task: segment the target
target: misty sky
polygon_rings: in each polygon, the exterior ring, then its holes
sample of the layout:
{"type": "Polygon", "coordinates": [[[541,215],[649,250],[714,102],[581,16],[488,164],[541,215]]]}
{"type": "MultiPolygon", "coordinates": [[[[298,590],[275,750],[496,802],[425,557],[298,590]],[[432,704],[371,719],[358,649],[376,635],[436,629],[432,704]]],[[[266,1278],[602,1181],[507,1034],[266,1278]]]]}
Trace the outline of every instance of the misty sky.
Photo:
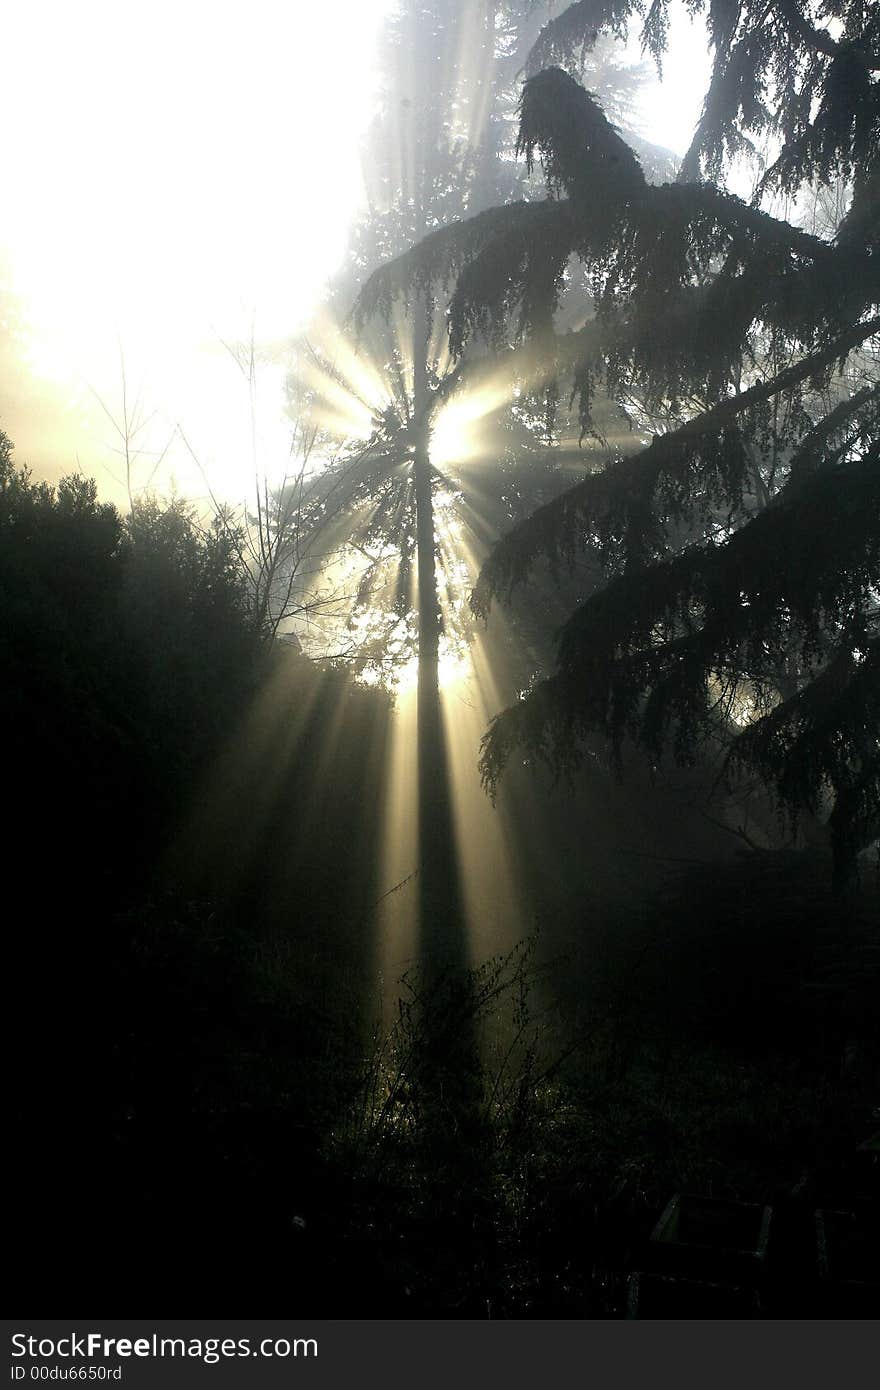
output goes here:
{"type": "MultiPolygon", "coordinates": [[[[375,35],[393,0],[336,0],[328,6],[261,0],[149,0],[32,0],[5,8],[0,28],[5,62],[0,104],[4,144],[4,209],[0,233],[0,423],[16,444],[16,457],[40,476],[56,477],[78,466],[119,502],[122,470],[114,424],[122,419],[122,364],[124,360],[129,413],[145,423],[135,442],[147,450],[139,463],[143,480],[168,441],[163,481],[199,493],[201,480],[174,427],[181,426],[216,490],[234,495],[250,429],[247,389],[226,348],[254,333],[270,362],[261,371],[261,449],[267,459],[287,451],[279,349],[311,313],[343,250],[346,225],[362,194],[357,145],[375,94],[375,35]]],[[[701,104],[705,41],[684,27],[667,64],[664,86],[646,92],[642,132],[653,142],[684,150],[701,104]]]]}

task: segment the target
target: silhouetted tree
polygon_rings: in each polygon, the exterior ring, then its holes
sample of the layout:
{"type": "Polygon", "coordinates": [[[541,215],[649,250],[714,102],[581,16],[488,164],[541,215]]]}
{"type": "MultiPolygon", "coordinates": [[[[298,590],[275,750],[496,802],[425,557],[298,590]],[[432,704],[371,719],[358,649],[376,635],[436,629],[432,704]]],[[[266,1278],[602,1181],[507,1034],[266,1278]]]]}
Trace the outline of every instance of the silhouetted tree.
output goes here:
{"type": "Polygon", "coordinates": [[[82,1286],[112,1295],[121,1268],[126,1289],[152,1286],[176,1241],[184,1280],[227,1287],[237,1268],[252,1264],[269,1290],[282,1277],[314,1286],[315,1264],[290,1237],[290,1182],[316,1206],[325,1169],[318,1152],[331,1112],[345,1103],[359,1043],[358,995],[350,980],[369,976],[362,913],[372,898],[373,827],[362,809],[377,800],[386,702],[379,692],[355,688],[342,672],[322,673],[280,644],[269,644],[229,526],[203,527],[188,504],[135,497],[125,516],[99,499],[95,482],[76,475],[50,487],[15,466],[9,439],[0,432],[0,712],[10,817],[4,836],[5,865],[20,906],[7,913],[4,947],[9,980],[8,1025],[17,1056],[8,1105],[16,1134],[13,1183],[22,1198],[11,1223],[24,1287],[53,1288],[56,1275],[36,1253],[68,1240],[82,1247],[82,1286]],[[112,1236],[122,1204],[130,1213],[129,1235],[113,1272],[98,1253],[112,1236]],[[224,1210],[223,1248],[216,1240],[217,1210],[224,1210]]]}
{"type": "Polygon", "coordinates": [[[9,768],[20,788],[19,834],[27,841],[50,799],[63,833],[54,840],[52,852],[59,864],[83,874],[91,846],[103,844],[99,875],[102,882],[140,881],[155,865],[160,838],[170,832],[182,795],[199,764],[210,755],[256,680],[258,633],[233,544],[220,527],[201,530],[190,507],[179,501],[163,506],[150,499],[135,500],[127,518],[99,499],[95,482],[75,475],[52,487],[15,468],[7,443],[0,464],[0,629],[5,672],[0,704],[7,736],[9,768]]]}
{"type": "MultiPolygon", "coordinates": [[[[679,759],[692,760],[703,740],[721,735],[727,745],[726,770],[758,773],[789,809],[826,810],[838,881],[847,879],[859,849],[876,836],[880,809],[880,634],[880,441],[877,434],[878,387],[872,352],[880,328],[877,262],[880,29],[876,12],[850,0],[819,8],[803,0],[749,1],[708,9],[715,64],[702,118],[677,183],[651,187],[635,155],[587,91],[558,67],[535,73],[524,87],[518,145],[529,166],[540,151],[549,194],[545,202],[515,204],[438,231],[370,283],[372,303],[444,275],[456,277],[448,324],[454,356],[478,335],[505,346],[513,330],[526,351],[545,353],[549,374],[570,378],[584,437],[595,432],[594,404],[600,390],[634,408],[634,442],[509,534],[488,559],[472,599],[478,615],[524,580],[540,556],[557,564],[585,550],[598,567],[595,589],[561,631],[558,672],[496,718],[484,742],[482,769],[492,787],[515,747],[570,766],[590,731],[607,735],[616,751],[631,737],[656,757],[670,743],[679,759]],[[697,177],[720,175],[756,131],[775,135],[779,148],[758,192],[852,182],[851,205],[832,238],[817,237],[697,177]],[[592,277],[595,312],[578,332],[557,331],[567,266],[576,255],[592,277]]],[[[582,0],[546,28],[535,51],[555,59],[642,10],[630,0],[582,0]]],[[[656,0],[645,17],[644,40],[660,56],[667,38],[667,4],[656,0]]]]}
{"type": "MultiPolygon", "coordinates": [[[[470,361],[468,375],[451,371],[443,344],[444,277],[427,274],[392,315],[389,303],[364,295],[356,303],[362,354],[368,357],[384,383],[384,402],[374,409],[375,435],[366,456],[341,487],[358,519],[353,537],[367,562],[357,594],[359,611],[383,604],[389,620],[375,624],[374,641],[360,647],[363,662],[402,645],[418,652],[419,766],[423,854],[422,883],[427,902],[448,903],[453,875],[451,840],[438,686],[438,666],[444,622],[437,593],[461,580],[445,574],[437,543],[436,495],[441,488],[453,496],[463,483],[438,468],[432,455],[432,433],[437,417],[458,388],[480,390],[480,362],[470,361]],[[389,575],[389,563],[397,566],[388,601],[389,575]]],[[[526,170],[514,160],[515,116],[524,64],[544,17],[532,3],[495,0],[438,0],[428,5],[403,4],[388,25],[381,108],[367,138],[364,161],[369,211],[354,234],[348,266],[336,289],[337,297],[346,299],[369,271],[427,233],[524,193],[526,170]]],[[[536,444],[552,428],[556,408],[553,389],[532,394],[517,374],[519,363],[510,378],[509,400],[496,413],[498,444],[492,482],[481,476],[481,543],[495,536],[524,506],[524,495],[533,504],[556,491],[547,475],[563,461],[536,444]]],[[[624,108],[635,78],[607,51],[592,66],[624,108]]],[[[465,484],[462,501],[470,523],[475,519],[465,484]]],[[[426,916],[442,916],[445,909],[426,907],[426,916]]]]}
{"type": "MultiPolygon", "coordinates": [[[[338,293],[351,292],[366,272],[440,224],[509,197],[521,177],[512,161],[504,158],[505,122],[501,68],[515,48],[515,21],[530,7],[514,3],[435,0],[428,5],[404,4],[388,23],[384,47],[384,85],[380,112],[370,132],[364,162],[370,211],[354,235],[348,270],[338,293]]],[[[445,395],[442,367],[433,340],[439,285],[423,284],[393,329],[374,319],[372,353],[387,384],[388,407],[377,412],[374,445],[363,467],[355,472],[348,489],[352,504],[365,503],[368,517],[355,536],[363,551],[387,553],[389,537],[400,561],[390,608],[395,619],[407,626],[415,617],[418,661],[418,702],[420,865],[423,927],[431,936],[430,951],[456,955],[456,875],[438,680],[442,620],[438,592],[435,496],[444,479],[431,460],[431,426],[445,395]]],[[[358,593],[362,603],[371,597],[385,565],[369,563],[358,593]]]]}

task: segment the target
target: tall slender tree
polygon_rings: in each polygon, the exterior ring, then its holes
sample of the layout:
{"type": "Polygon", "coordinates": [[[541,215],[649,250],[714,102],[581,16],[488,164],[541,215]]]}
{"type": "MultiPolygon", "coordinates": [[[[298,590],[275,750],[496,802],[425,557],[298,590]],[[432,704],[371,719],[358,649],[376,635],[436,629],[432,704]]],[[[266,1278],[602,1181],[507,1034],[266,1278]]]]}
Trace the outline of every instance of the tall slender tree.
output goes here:
{"type": "MultiPolygon", "coordinates": [[[[364,161],[369,212],[355,231],[347,269],[336,286],[336,299],[347,306],[368,273],[438,227],[512,198],[524,181],[513,159],[515,92],[525,50],[524,28],[532,38],[538,29],[529,0],[408,0],[388,23],[384,51],[384,78],[380,110],[368,136],[364,161]]],[[[367,520],[360,533],[360,543],[373,543],[381,561],[368,569],[359,596],[370,602],[375,570],[383,570],[388,537],[393,535],[400,559],[393,608],[399,622],[409,621],[411,584],[414,579],[418,686],[418,766],[422,920],[428,952],[449,959],[460,949],[454,842],[439,685],[439,666],[443,625],[438,589],[436,492],[445,482],[431,455],[432,425],[451,386],[438,352],[444,288],[429,277],[418,287],[399,314],[386,319],[367,308],[359,315],[361,333],[384,387],[385,406],[377,413],[369,464],[349,475],[351,505],[367,503],[367,520]]]]}
{"type": "MultiPolygon", "coordinates": [[[[453,366],[445,344],[446,268],[420,276],[392,308],[390,294],[377,299],[363,286],[366,275],[424,238],[461,227],[469,216],[485,223],[497,205],[529,208],[529,173],[515,158],[518,99],[530,49],[553,6],[537,6],[530,0],[406,0],[389,23],[386,36],[381,104],[364,151],[368,212],[355,232],[346,270],[334,295],[346,307],[355,294],[362,358],[370,358],[383,402],[360,395],[372,408],[374,433],[368,451],[333,494],[361,511],[355,538],[368,562],[357,593],[361,609],[374,603],[376,589],[388,586],[388,550],[395,549],[399,561],[389,622],[380,627],[387,657],[389,628],[404,629],[417,656],[420,855],[423,924],[439,923],[435,943],[440,954],[459,935],[444,924],[456,918],[454,844],[439,686],[439,665],[445,625],[438,594],[448,585],[438,550],[437,492],[453,490],[431,454],[434,422],[456,388],[467,389],[468,372],[453,366]]],[[[496,493],[490,525],[496,534],[512,504],[522,512],[525,498],[547,496],[548,472],[559,466],[561,455],[536,452],[535,439],[552,425],[556,398],[553,386],[532,402],[512,388],[528,380],[520,359],[511,377],[510,413],[489,493],[496,493]],[[519,465],[512,486],[511,463],[519,465]]],[[[574,54],[571,65],[580,72],[585,62],[617,114],[624,114],[639,74],[624,67],[610,41],[591,54],[574,54]]],[[[328,362],[326,376],[335,395],[343,379],[328,362]]],[[[362,658],[376,654],[376,642],[361,647],[362,658]]],[[[468,357],[486,358],[485,348],[468,357]]]]}

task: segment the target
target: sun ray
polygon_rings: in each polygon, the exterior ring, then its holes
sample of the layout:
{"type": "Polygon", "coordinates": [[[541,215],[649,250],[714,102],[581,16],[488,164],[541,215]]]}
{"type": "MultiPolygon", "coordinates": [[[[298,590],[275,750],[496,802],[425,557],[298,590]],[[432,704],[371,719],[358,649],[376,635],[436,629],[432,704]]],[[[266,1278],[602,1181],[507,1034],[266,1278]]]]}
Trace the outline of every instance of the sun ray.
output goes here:
{"type": "MultiPolygon", "coordinates": [[[[529,811],[515,799],[524,792],[503,788],[496,806],[485,796],[479,776],[479,744],[492,717],[517,697],[516,675],[523,665],[521,640],[501,615],[490,634],[477,630],[466,602],[484,558],[516,512],[533,505],[537,475],[551,489],[590,470],[607,447],[558,429],[550,442],[541,405],[549,368],[531,350],[457,364],[450,361],[444,316],[434,313],[427,352],[429,388],[437,393],[429,446],[432,467],[437,596],[442,626],[437,670],[444,765],[451,838],[449,873],[455,872],[462,964],[511,949],[531,927],[525,865],[530,861],[513,826],[529,822],[529,811]]],[[[370,914],[377,931],[379,970],[390,985],[431,946],[419,923],[433,921],[424,843],[420,838],[419,721],[418,598],[411,494],[405,493],[414,459],[412,310],[395,303],[388,321],[369,325],[356,349],[341,342],[333,322],[324,325],[327,345],[315,342],[306,380],[317,418],[357,419],[362,441],[370,424],[378,452],[375,473],[364,472],[364,482],[384,474],[383,486],[341,518],[335,573],[347,598],[325,616],[321,637],[350,659],[361,681],[391,690],[395,704],[387,748],[387,776],[381,803],[375,807],[381,842],[376,902],[370,914]]]]}

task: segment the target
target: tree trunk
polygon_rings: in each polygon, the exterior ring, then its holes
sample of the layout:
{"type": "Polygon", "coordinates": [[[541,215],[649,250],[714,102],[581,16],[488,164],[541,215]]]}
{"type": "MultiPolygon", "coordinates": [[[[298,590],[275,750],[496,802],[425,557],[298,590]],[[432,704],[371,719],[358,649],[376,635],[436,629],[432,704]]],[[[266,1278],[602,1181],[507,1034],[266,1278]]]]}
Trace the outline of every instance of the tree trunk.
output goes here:
{"type": "Polygon", "coordinates": [[[439,645],[442,624],[437,592],[432,473],[430,457],[431,394],[428,385],[427,360],[430,332],[430,307],[423,295],[415,305],[414,349],[413,460],[416,513],[419,646],[417,700],[419,856],[421,927],[421,954],[427,969],[441,973],[459,968],[465,964],[453,819],[439,685],[439,645]]]}

